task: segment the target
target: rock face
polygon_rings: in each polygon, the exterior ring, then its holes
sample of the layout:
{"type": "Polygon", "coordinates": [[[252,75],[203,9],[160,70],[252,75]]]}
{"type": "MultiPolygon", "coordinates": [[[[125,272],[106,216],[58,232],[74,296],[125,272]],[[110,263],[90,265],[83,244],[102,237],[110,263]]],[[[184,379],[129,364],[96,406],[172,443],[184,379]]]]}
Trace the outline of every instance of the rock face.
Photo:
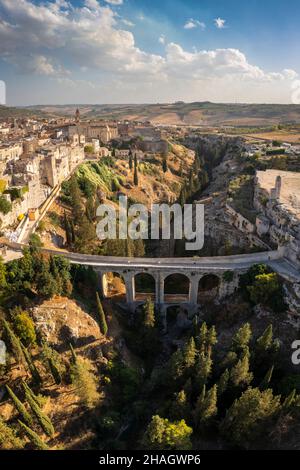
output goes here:
{"type": "Polygon", "coordinates": [[[101,338],[101,334],[97,322],[87,313],[83,310],[79,304],[72,300],[60,297],[46,301],[32,309],[32,315],[35,322],[38,333],[50,343],[56,346],[65,345],[71,340],[78,346],[86,344],[101,338]]]}

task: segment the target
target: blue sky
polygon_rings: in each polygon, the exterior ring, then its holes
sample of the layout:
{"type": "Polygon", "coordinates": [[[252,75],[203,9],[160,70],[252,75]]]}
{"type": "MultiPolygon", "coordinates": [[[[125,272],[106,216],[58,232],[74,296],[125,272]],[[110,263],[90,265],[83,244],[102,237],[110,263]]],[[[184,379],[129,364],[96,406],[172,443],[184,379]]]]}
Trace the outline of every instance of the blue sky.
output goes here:
{"type": "Polygon", "coordinates": [[[285,2],[277,0],[250,0],[246,2],[231,0],[94,0],[62,0],[0,0],[0,80],[6,81],[8,104],[167,102],[182,99],[186,101],[259,102],[288,103],[292,101],[292,89],[299,86],[300,2],[296,0],[285,2]]]}

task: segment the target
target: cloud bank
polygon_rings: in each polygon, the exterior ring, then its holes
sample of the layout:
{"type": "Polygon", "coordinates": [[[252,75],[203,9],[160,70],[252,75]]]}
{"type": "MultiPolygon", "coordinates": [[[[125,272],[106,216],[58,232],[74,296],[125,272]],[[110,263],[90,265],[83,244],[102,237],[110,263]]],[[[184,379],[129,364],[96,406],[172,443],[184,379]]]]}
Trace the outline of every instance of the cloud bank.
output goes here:
{"type": "MultiPolygon", "coordinates": [[[[121,5],[123,0],[107,0],[100,3],[96,0],[85,0],[83,7],[75,7],[67,0],[58,0],[37,5],[29,0],[0,0],[0,57],[7,63],[16,68],[19,73],[55,78],[61,86],[72,81],[83,89],[82,72],[88,77],[99,77],[99,81],[104,90],[117,85],[120,94],[111,93],[111,100],[120,101],[123,92],[127,92],[138,100],[147,101],[155,101],[181,98],[186,99],[218,99],[222,96],[235,100],[235,92],[238,91],[237,100],[247,101],[247,95],[252,100],[259,99],[266,93],[265,101],[274,100],[289,89],[289,82],[297,77],[297,72],[289,69],[272,72],[268,72],[255,65],[249,63],[243,52],[234,48],[221,48],[213,50],[199,50],[187,51],[179,43],[167,42],[163,34],[159,40],[165,50],[164,54],[156,54],[145,51],[137,46],[132,32],[126,30],[126,20],[120,18],[108,4],[121,5]]],[[[186,29],[197,27],[204,28],[200,22],[192,19],[185,25],[186,29]]],[[[225,23],[218,17],[217,28],[223,28],[225,23]]],[[[97,89],[98,81],[87,88],[97,89]]]]}

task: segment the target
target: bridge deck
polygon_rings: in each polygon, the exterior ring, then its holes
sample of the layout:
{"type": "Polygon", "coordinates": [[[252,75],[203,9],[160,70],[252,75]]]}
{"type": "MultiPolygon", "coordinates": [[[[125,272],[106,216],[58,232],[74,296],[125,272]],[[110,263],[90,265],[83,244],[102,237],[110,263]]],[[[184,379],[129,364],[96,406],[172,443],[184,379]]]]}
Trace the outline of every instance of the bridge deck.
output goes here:
{"type": "MultiPolygon", "coordinates": [[[[272,269],[285,278],[293,282],[300,282],[300,270],[295,267],[286,259],[282,255],[279,251],[270,251],[251,254],[227,256],[209,257],[173,258],[133,258],[121,257],[101,256],[73,253],[60,250],[42,249],[42,252],[49,254],[64,256],[73,264],[81,264],[86,266],[90,266],[108,271],[129,270],[131,269],[145,271],[149,270],[156,271],[201,271],[206,270],[212,272],[223,272],[227,270],[236,270],[240,271],[249,269],[253,264],[262,263],[269,265],[272,269]]],[[[14,252],[20,252],[26,245],[14,243],[6,243],[14,252]]]]}

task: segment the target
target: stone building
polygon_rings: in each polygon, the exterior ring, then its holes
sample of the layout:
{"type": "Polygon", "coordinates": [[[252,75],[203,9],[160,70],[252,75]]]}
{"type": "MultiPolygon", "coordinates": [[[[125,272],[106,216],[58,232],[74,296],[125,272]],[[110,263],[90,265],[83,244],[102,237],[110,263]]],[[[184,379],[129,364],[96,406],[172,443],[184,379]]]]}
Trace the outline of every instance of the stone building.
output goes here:
{"type": "Polygon", "coordinates": [[[83,135],[88,143],[90,141],[93,139],[98,139],[102,143],[106,144],[113,139],[116,139],[118,136],[118,130],[116,126],[103,122],[78,122],[78,123],[68,126],[67,131],[67,135],[70,141],[73,139],[74,135],[83,135]]]}

